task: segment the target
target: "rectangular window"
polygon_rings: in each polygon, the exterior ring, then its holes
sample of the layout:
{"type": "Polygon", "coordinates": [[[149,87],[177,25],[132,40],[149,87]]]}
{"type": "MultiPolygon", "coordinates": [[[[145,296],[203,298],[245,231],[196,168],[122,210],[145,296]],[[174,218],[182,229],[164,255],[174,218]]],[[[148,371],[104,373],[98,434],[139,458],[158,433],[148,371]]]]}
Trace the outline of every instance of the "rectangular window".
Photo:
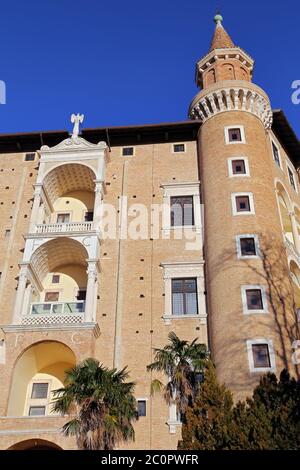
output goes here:
{"type": "Polygon", "coordinates": [[[281,167],[280,162],[279,150],[278,149],[274,143],[272,141],[272,146],[273,156],[276,163],[279,167],[281,167]]]}
{"type": "Polygon", "coordinates": [[[27,153],[25,156],[25,161],[34,161],[35,159],[35,153],[27,153]]]}
{"type": "Polygon", "coordinates": [[[61,213],[63,214],[58,214],[57,217],[57,222],[58,224],[62,224],[69,223],[70,217],[70,213],[61,213]]]}
{"type": "Polygon", "coordinates": [[[44,406],[30,406],[29,411],[29,416],[45,416],[46,411],[46,407],[44,406]]]}
{"type": "Polygon", "coordinates": [[[86,290],[84,289],[80,289],[77,294],[76,299],[80,301],[82,300],[86,300],[86,290]]]}
{"type": "Polygon", "coordinates": [[[173,147],[173,152],[176,153],[185,152],[185,144],[174,144],[173,147]]]}
{"type": "Polygon", "coordinates": [[[60,281],[60,275],[52,275],[52,284],[58,284],[60,281]]]}
{"type": "Polygon", "coordinates": [[[249,310],[264,310],[263,304],[262,293],[260,289],[248,289],[246,290],[247,308],[249,310]]]}
{"type": "Polygon", "coordinates": [[[193,200],[193,196],[175,196],[170,198],[171,210],[171,227],[180,226],[190,226],[194,225],[194,217],[193,200]]]}
{"type": "Polygon", "coordinates": [[[172,279],[172,314],[176,316],[189,315],[198,315],[197,288],[197,278],[191,278],[179,279],[175,278],[177,279],[172,279]]]}
{"type": "Polygon", "coordinates": [[[139,417],[143,417],[146,416],[146,400],[138,400],[137,404],[138,406],[138,415],[139,417]]]}
{"type": "Polygon", "coordinates": [[[294,190],[296,191],[296,186],[293,173],[291,169],[288,166],[288,174],[290,183],[294,190]]]}
{"type": "Polygon", "coordinates": [[[253,237],[246,237],[244,238],[240,238],[240,248],[241,256],[257,256],[255,238],[253,237]]]}
{"type": "Polygon", "coordinates": [[[89,212],[85,212],[84,220],[87,222],[89,221],[93,221],[93,215],[94,215],[93,211],[87,211],[89,212]]]}
{"type": "Polygon", "coordinates": [[[237,196],[236,199],[236,211],[239,212],[250,212],[250,201],[249,196],[237,196]]]}
{"type": "Polygon", "coordinates": [[[246,168],[245,161],[241,159],[242,160],[232,160],[232,174],[235,175],[245,175],[246,173],[246,168]]]}
{"type": "Polygon", "coordinates": [[[31,397],[31,399],[46,399],[48,396],[48,388],[49,384],[47,383],[33,383],[31,397]]]}
{"type": "Polygon", "coordinates": [[[271,366],[270,356],[269,352],[269,348],[268,344],[253,344],[252,347],[253,362],[254,368],[270,368],[271,366]]]}
{"type": "Polygon", "coordinates": [[[46,292],[45,295],[45,302],[55,302],[59,300],[59,292],[46,292]]]}
{"type": "Polygon", "coordinates": [[[133,156],[134,152],[134,148],[132,147],[123,147],[122,150],[122,155],[125,156],[133,156]]]}
{"type": "Polygon", "coordinates": [[[242,141],[241,130],[240,128],[230,128],[232,129],[228,129],[228,134],[229,142],[240,142],[242,141]]]}

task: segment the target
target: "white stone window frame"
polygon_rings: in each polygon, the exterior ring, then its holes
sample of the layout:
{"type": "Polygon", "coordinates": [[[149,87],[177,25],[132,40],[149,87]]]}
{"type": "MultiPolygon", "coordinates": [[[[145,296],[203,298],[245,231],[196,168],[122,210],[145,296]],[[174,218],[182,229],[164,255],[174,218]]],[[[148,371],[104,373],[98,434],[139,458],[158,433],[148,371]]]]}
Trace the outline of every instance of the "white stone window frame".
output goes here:
{"type": "Polygon", "coordinates": [[[243,315],[261,314],[265,314],[269,313],[268,306],[268,302],[267,298],[266,287],[262,285],[254,284],[256,285],[245,285],[241,286],[241,293],[243,309],[243,315]],[[246,292],[248,290],[260,290],[262,299],[263,309],[257,310],[250,310],[248,309],[246,292]]]}
{"type": "Polygon", "coordinates": [[[171,146],[171,152],[174,154],[182,154],[186,153],[186,143],[184,142],[173,142],[171,146]],[[184,150],[179,152],[177,151],[175,151],[175,145],[182,145],[184,146],[184,150]]]}
{"type": "Polygon", "coordinates": [[[226,145],[231,145],[244,144],[246,143],[245,132],[244,126],[240,124],[236,124],[236,125],[225,126],[224,128],[224,132],[225,140],[226,145]],[[232,129],[240,129],[241,139],[240,141],[230,141],[229,138],[229,133],[228,131],[232,129]]]}
{"type": "Polygon", "coordinates": [[[249,368],[251,373],[262,373],[271,372],[275,373],[276,371],[276,364],[275,353],[272,340],[268,340],[264,338],[257,338],[253,339],[246,340],[249,368]],[[270,361],[270,367],[260,368],[256,368],[254,365],[254,361],[252,347],[252,346],[256,344],[267,344],[268,346],[269,355],[270,361]]]}
{"type": "Polygon", "coordinates": [[[298,190],[297,179],[295,176],[295,172],[291,164],[290,164],[287,159],[286,162],[287,176],[289,185],[292,189],[294,191],[298,194],[298,190]],[[295,189],[292,185],[290,181],[289,169],[292,174],[295,187],[295,189]]]}
{"type": "Polygon", "coordinates": [[[167,423],[169,427],[169,433],[172,434],[176,434],[177,430],[177,428],[181,428],[182,424],[182,422],[178,420],[177,415],[178,417],[177,408],[177,407],[175,403],[171,403],[169,406],[169,418],[167,422],[167,423]]]}
{"type": "Polygon", "coordinates": [[[228,159],[228,173],[230,178],[235,178],[250,177],[250,173],[248,157],[244,156],[234,156],[229,158],[228,159]],[[232,162],[235,161],[240,161],[240,160],[244,161],[246,173],[242,174],[235,174],[233,173],[232,162]]]}
{"type": "Polygon", "coordinates": [[[201,220],[201,213],[200,190],[200,182],[199,181],[195,182],[181,182],[161,184],[160,186],[164,191],[163,201],[164,205],[163,210],[162,224],[162,228],[165,233],[170,233],[170,230],[185,230],[189,229],[194,230],[198,233],[201,233],[201,229],[202,225],[201,220]],[[171,226],[171,197],[179,197],[182,196],[192,196],[193,198],[194,225],[171,226]]]}
{"type": "Polygon", "coordinates": [[[231,196],[232,208],[232,212],[233,216],[242,216],[255,215],[255,210],[253,193],[251,192],[239,192],[237,193],[232,193],[231,196]],[[242,196],[249,197],[250,211],[237,211],[236,198],[242,196]]]}
{"type": "Polygon", "coordinates": [[[135,156],[136,151],[135,146],[131,145],[126,145],[128,146],[122,146],[120,151],[121,155],[121,157],[128,158],[133,158],[131,157],[135,156]],[[131,155],[123,155],[123,149],[127,149],[125,148],[132,148],[133,150],[133,154],[131,155]]]}
{"type": "Polygon", "coordinates": [[[271,145],[272,157],[275,164],[277,168],[281,169],[282,171],[282,161],[280,149],[280,145],[272,138],[271,139],[271,145]],[[279,166],[277,163],[275,159],[274,153],[273,150],[273,143],[276,148],[278,152],[279,164],[279,166]]]}
{"type": "Polygon", "coordinates": [[[259,238],[257,234],[240,234],[235,236],[236,241],[237,255],[238,259],[258,259],[262,256],[261,255],[259,244],[259,238]],[[241,246],[240,240],[244,238],[253,238],[254,240],[255,245],[256,255],[242,255],[241,246]]]}
{"type": "Polygon", "coordinates": [[[50,379],[34,379],[30,381],[27,392],[25,412],[25,416],[27,416],[35,418],[40,418],[49,416],[50,412],[51,392],[52,380],[50,379]],[[31,398],[32,391],[33,389],[33,385],[40,383],[48,383],[48,390],[47,397],[45,398],[39,399],[35,399],[31,398]],[[36,407],[34,406],[40,407],[44,407],[45,405],[45,413],[44,415],[40,415],[30,416],[29,413],[31,407],[36,407]]]}
{"type": "Polygon", "coordinates": [[[138,403],[140,401],[145,401],[146,403],[146,415],[144,416],[140,416],[143,418],[147,418],[148,416],[148,398],[144,397],[139,397],[137,398],[136,399],[136,403],[138,403]]]}
{"type": "Polygon", "coordinates": [[[163,269],[164,291],[164,297],[165,303],[164,308],[164,312],[162,317],[166,325],[170,325],[172,321],[176,321],[193,319],[199,320],[201,324],[207,325],[207,317],[205,296],[204,267],[204,261],[188,261],[186,262],[167,262],[160,265],[163,269]],[[197,299],[198,313],[194,315],[173,315],[172,310],[172,279],[185,279],[196,278],[197,284],[197,299]]]}

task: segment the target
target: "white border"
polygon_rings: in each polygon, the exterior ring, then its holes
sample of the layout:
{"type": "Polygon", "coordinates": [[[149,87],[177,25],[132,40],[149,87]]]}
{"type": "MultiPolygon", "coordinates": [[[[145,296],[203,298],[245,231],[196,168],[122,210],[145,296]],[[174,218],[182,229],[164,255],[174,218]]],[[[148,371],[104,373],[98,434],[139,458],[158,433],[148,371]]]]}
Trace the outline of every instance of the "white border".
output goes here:
{"type": "Polygon", "coordinates": [[[27,163],[32,162],[34,162],[36,159],[36,152],[26,152],[24,155],[24,159],[23,161],[27,163]],[[32,160],[26,160],[26,155],[27,155],[30,154],[34,154],[34,159],[32,160]]]}
{"type": "Polygon", "coordinates": [[[240,124],[236,124],[238,125],[234,125],[226,126],[224,127],[224,131],[225,141],[226,145],[229,145],[234,144],[232,145],[240,144],[244,144],[246,143],[244,126],[240,124]],[[229,141],[229,135],[228,131],[231,129],[240,129],[241,137],[241,141],[232,141],[234,142],[229,141]]]}
{"type": "Polygon", "coordinates": [[[280,149],[276,142],[275,142],[273,138],[271,138],[271,149],[273,160],[276,166],[282,170],[282,161],[281,156],[280,149]],[[278,152],[279,160],[279,166],[277,163],[275,159],[273,148],[273,143],[278,152]]]}
{"type": "Polygon", "coordinates": [[[163,202],[163,206],[162,229],[168,232],[171,230],[188,230],[186,229],[196,230],[197,233],[201,233],[201,229],[202,225],[201,220],[200,187],[200,182],[198,181],[196,182],[178,182],[174,183],[162,184],[160,186],[164,191],[163,202]],[[193,196],[194,225],[190,226],[185,225],[183,226],[171,226],[171,197],[175,197],[178,196],[193,196]]]}
{"type": "MultiPolygon", "coordinates": [[[[139,401],[143,401],[146,402],[146,413],[144,416],[140,416],[139,414],[139,419],[140,417],[142,418],[146,418],[148,415],[147,411],[148,407],[147,404],[148,398],[143,398],[144,397],[140,398],[136,398],[137,405],[139,401]]],[[[137,408],[138,410],[138,407],[137,408]]]]}
{"type": "Polygon", "coordinates": [[[228,158],[228,173],[230,178],[232,177],[236,178],[237,177],[241,178],[242,177],[250,177],[250,174],[248,157],[242,156],[236,156],[228,158]],[[246,173],[242,174],[235,174],[233,173],[232,164],[233,161],[240,161],[240,160],[244,161],[246,173]]]}
{"type": "Polygon", "coordinates": [[[171,320],[186,319],[200,319],[200,323],[206,325],[207,317],[205,296],[204,269],[204,263],[200,261],[198,262],[190,262],[174,262],[162,263],[163,272],[165,301],[163,318],[166,324],[170,324],[171,320]],[[197,282],[197,294],[198,314],[194,315],[173,315],[172,310],[172,280],[177,278],[196,278],[197,282]]]}
{"type": "Polygon", "coordinates": [[[266,290],[265,286],[259,285],[245,285],[241,286],[241,292],[243,308],[243,312],[245,315],[258,314],[264,314],[268,313],[268,304],[267,299],[266,290]],[[251,289],[260,290],[262,299],[263,309],[257,310],[248,310],[246,291],[251,289]]]}
{"type": "Polygon", "coordinates": [[[130,158],[134,156],[135,156],[135,146],[129,145],[127,146],[122,146],[121,149],[121,156],[126,158],[130,158]],[[126,148],[132,148],[133,150],[133,154],[131,155],[123,155],[123,149],[125,149],[126,148]]]}
{"type": "Polygon", "coordinates": [[[275,354],[273,346],[273,342],[272,340],[268,340],[264,338],[258,338],[256,339],[251,339],[246,341],[249,365],[250,372],[256,373],[275,372],[276,372],[276,367],[275,354]],[[256,345],[254,344],[267,344],[269,348],[269,354],[271,367],[261,368],[256,368],[254,367],[254,363],[252,349],[252,345],[256,345]]]}
{"type": "Polygon", "coordinates": [[[289,164],[287,160],[286,159],[287,176],[289,185],[292,189],[292,190],[298,194],[298,189],[297,182],[295,176],[295,172],[291,165],[289,164]],[[295,189],[292,185],[290,181],[290,179],[289,170],[290,170],[293,176],[293,182],[294,180],[295,189]]]}
{"type": "Polygon", "coordinates": [[[241,235],[236,235],[235,240],[236,238],[237,255],[238,259],[256,259],[261,257],[261,255],[259,245],[259,238],[257,234],[239,234],[241,235]],[[241,248],[240,240],[244,238],[254,238],[255,247],[256,251],[256,255],[242,255],[241,248]]]}
{"type": "Polygon", "coordinates": [[[231,193],[232,211],[233,216],[238,216],[243,215],[241,216],[250,215],[254,215],[255,213],[254,202],[253,193],[249,192],[239,192],[237,193],[231,193]],[[237,211],[236,202],[236,197],[240,197],[238,196],[247,196],[249,197],[250,211],[240,211],[242,212],[237,211]]]}
{"type": "Polygon", "coordinates": [[[177,143],[172,143],[171,152],[174,154],[181,154],[186,153],[186,143],[184,142],[175,142],[177,143]],[[184,146],[184,150],[182,151],[177,152],[174,150],[174,146],[176,145],[182,145],[184,146]]]}

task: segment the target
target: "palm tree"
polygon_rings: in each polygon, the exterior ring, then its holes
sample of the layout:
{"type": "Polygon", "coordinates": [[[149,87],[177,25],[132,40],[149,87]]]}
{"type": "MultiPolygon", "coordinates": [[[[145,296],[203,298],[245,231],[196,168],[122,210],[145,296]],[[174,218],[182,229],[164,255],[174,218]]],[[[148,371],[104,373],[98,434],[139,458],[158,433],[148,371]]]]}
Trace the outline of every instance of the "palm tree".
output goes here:
{"type": "Polygon", "coordinates": [[[184,415],[187,405],[192,402],[195,396],[201,376],[203,373],[209,357],[206,345],[197,343],[197,338],[190,343],[185,340],[180,340],[174,332],[170,332],[168,336],[170,343],[161,349],[154,349],[155,355],[154,362],[147,366],[147,371],[153,371],[162,372],[168,377],[168,381],[165,385],[159,379],[154,379],[151,384],[151,392],[163,391],[165,399],[168,405],[175,404],[180,414],[184,415]]]}
{"type": "Polygon", "coordinates": [[[79,449],[100,450],[111,450],[122,441],[134,440],[134,430],[132,424],[138,417],[136,403],[133,393],[134,389],[134,382],[125,382],[128,376],[126,368],[119,371],[107,368],[94,359],[90,358],[66,371],[64,387],[54,391],[53,411],[63,414],[71,414],[75,417],[63,426],[62,431],[66,436],[75,435],[79,449]]]}

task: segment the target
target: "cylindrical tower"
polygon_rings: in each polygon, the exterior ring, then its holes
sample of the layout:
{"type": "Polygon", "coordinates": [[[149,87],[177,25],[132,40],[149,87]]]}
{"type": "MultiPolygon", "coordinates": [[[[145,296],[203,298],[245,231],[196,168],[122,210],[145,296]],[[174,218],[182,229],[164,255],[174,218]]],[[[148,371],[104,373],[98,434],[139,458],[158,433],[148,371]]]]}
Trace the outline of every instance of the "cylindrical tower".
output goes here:
{"type": "Polygon", "coordinates": [[[272,112],[268,97],[263,90],[251,82],[254,61],[245,51],[235,46],[222,25],[222,17],[218,14],[215,18],[216,28],[209,54],[197,63],[196,82],[203,89],[193,100],[190,107],[190,118],[202,120],[199,135],[200,174],[202,189],[202,201],[204,205],[204,225],[207,296],[209,316],[210,345],[219,380],[224,383],[233,391],[236,398],[244,398],[251,393],[261,374],[268,371],[280,372],[285,366],[293,369],[291,363],[295,318],[286,257],[282,241],[282,234],[274,186],[270,135],[272,112]]]}

